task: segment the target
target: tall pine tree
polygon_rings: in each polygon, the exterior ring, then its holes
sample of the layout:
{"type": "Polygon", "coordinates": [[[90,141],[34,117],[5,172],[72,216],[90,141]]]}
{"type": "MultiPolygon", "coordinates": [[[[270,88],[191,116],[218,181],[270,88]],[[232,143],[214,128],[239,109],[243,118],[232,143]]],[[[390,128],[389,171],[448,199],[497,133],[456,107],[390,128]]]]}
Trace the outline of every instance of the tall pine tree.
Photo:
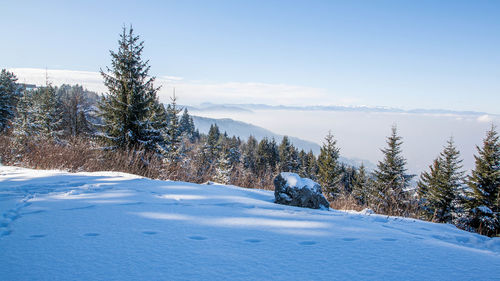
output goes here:
{"type": "Polygon", "coordinates": [[[470,226],[476,229],[479,233],[491,236],[499,235],[500,231],[500,146],[499,137],[493,124],[491,128],[487,133],[486,137],[483,141],[483,147],[476,146],[479,155],[475,155],[475,168],[472,172],[472,174],[468,179],[468,185],[471,189],[470,199],[468,203],[468,211],[470,218],[470,226]]]}
{"type": "Polygon", "coordinates": [[[2,69],[0,73],[0,134],[8,127],[10,121],[15,117],[16,111],[17,102],[21,96],[21,88],[17,83],[17,77],[12,73],[4,69],[2,69]]]}
{"type": "Polygon", "coordinates": [[[401,145],[402,145],[401,137],[397,135],[397,130],[396,126],[392,126],[392,133],[387,139],[387,148],[381,150],[384,156],[384,159],[378,163],[376,172],[374,172],[375,182],[372,207],[383,213],[397,215],[407,215],[405,212],[408,197],[404,190],[408,187],[413,176],[406,173],[406,160],[402,155],[401,145]]]}
{"type": "Polygon", "coordinates": [[[341,175],[340,166],[338,161],[340,149],[336,147],[336,141],[330,131],[325,138],[323,145],[320,150],[320,154],[318,158],[318,178],[319,182],[326,191],[328,195],[334,198],[340,193],[339,183],[341,179],[341,175]]]}
{"type": "Polygon", "coordinates": [[[132,148],[143,147],[149,150],[157,149],[157,144],[163,142],[161,118],[155,118],[163,115],[164,108],[159,105],[157,94],[159,89],[153,86],[155,78],[148,75],[150,68],[147,61],[143,61],[141,57],[143,50],[143,42],[139,40],[139,36],[134,35],[132,26],[127,30],[124,26],[119,42],[119,47],[117,52],[110,51],[111,57],[111,68],[107,67],[107,72],[101,70],[105,85],[108,89],[108,93],[99,104],[100,115],[103,121],[102,130],[102,136],[109,148],[132,148]]]}
{"type": "Polygon", "coordinates": [[[440,155],[434,160],[433,165],[429,166],[429,172],[423,172],[418,183],[418,192],[420,199],[420,203],[424,217],[433,221],[447,223],[451,223],[453,219],[453,215],[456,210],[457,202],[460,190],[463,184],[464,174],[461,170],[462,166],[459,157],[459,152],[454,145],[453,138],[450,138],[440,155]]]}

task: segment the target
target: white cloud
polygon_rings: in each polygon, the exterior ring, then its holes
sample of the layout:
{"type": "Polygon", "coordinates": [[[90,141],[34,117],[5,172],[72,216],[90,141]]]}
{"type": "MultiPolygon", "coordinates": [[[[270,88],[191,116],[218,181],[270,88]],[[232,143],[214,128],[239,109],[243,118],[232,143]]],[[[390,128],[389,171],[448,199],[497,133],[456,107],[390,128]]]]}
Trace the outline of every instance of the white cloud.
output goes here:
{"type": "MultiPolygon", "coordinates": [[[[174,87],[180,103],[187,104],[200,104],[204,102],[223,103],[259,103],[275,105],[305,105],[350,103],[352,99],[334,99],[325,89],[283,84],[273,84],[250,82],[241,82],[211,83],[196,81],[186,81],[183,77],[167,76],[158,76],[156,80],[156,85],[162,86],[159,95],[161,101],[168,102],[174,87]]],[[[55,85],[68,84],[80,84],[90,90],[102,93],[107,91],[100,74],[96,72],[65,70],[47,70],[48,77],[50,82],[55,85]]],[[[19,82],[41,85],[45,85],[46,75],[46,70],[33,68],[13,68],[9,70],[14,72],[19,79],[19,82]]]]}
{"type": "Polygon", "coordinates": [[[481,123],[489,123],[493,121],[493,118],[489,115],[483,115],[479,116],[476,120],[481,123]]]}

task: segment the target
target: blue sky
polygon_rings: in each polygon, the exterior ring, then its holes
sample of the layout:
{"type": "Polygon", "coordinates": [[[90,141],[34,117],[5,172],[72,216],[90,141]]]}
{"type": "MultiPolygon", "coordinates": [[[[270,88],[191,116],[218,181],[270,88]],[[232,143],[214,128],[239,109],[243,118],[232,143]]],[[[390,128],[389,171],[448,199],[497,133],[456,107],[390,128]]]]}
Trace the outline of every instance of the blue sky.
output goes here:
{"type": "MultiPolygon", "coordinates": [[[[237,91],[233,94],[226,88],[227,101],[234,102],[305,103],[309,90],[321,93],[310,99],[310,104],[341,104],[400,107],[405,108],[438,108],[483,111],[500,114],[500,1],[493,1],[78,1],[2,1],[1,9],[2,43],[0,47],[0,68],[40,68],[87,71],[96,71],[110,64],[109,49],[116,49],[118,36],[123,25],[132,24],[145,43],[144,57],[150,59],[151,73],[156,76],[171,76],[182,77],[183,85],[225,85],[229,83],[242,87],[260,85],[273,86],[259,95],[272,95],[272,87],[283,86],[275,95],[283,95],[282,99],[251,99],[237,91]],[[304,91],[303,97],[283,93],[293,85],[295,91],[304,91]]],[[[221,91],[214,87],[214,98],[221,91]]],[[[224,97],[213,102],[224,102],[224,97]]],[[[205,96],[211,94],[208,90],[203,92],[205,96]]]]}

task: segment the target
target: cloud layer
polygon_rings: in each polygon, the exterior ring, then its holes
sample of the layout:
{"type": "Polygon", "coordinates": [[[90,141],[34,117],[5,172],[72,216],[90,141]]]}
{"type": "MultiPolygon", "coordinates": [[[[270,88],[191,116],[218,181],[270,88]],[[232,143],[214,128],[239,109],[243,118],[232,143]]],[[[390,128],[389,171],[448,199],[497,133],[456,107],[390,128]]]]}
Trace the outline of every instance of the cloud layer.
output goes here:
{"type": "MultiPolygon", "coordinates": [[[[159,95],[161,102],[168,102],[174,88],[179,99],[179,103],[197,105],[205,102],[220,103],[260,103],[274,105],[303,105],[326,104],[340,104],[348,102],[353,100],[341,99],[334,99],[325,89],[282,84],[272,84],[248,82],[238,82],[216,83],[193,81],[187,81],[181,77],[165,76],[161,76],[156,78],[156,85],[162,86],[159,95]]],[[[50,82],[55,85],[68,84],[78,84],[82,85],[88,89],[100,93],[105,93],[107,90],[103,83],[101,75],[97,72],[66,70],[49,70],[33,68],[13,68],[9,70],[14,72],[21,83],[29,83],[39,85],[44,85],[46,81],[46,73],[50,82]]]]}

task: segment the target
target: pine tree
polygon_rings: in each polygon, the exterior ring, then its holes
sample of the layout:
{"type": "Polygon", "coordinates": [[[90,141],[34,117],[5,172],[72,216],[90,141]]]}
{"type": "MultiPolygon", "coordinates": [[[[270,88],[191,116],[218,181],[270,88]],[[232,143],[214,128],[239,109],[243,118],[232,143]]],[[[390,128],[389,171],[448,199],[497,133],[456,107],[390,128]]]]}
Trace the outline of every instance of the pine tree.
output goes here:
{"type": "Polygon", "coordinates": [[[241,160],[244,168],[250,172],[250,173],[255,174],[257,171],[257,148],[258,144],[256,139],[252,136],[250,136],[245,144],[243,144],[242,153],[242,158],[241,160]]]}
{"type": "Polygon", "coordinates": [[[39,112],[37,112],[36,118],[36,122],[40,124],[39,131],[42,138],[49,139],[57,140],[63,133],[62,128],[62,115],[60,103],[60,99],[56,92],[55,88],[49,84],[45,87],[35,91],[34,97],[37,99],[37,104],[39,108],[39,112]]]}
{"type": "Polygon", "coordinates": [[[436,222],[451,223],[453,218],[460,190],[463,183],[464,175],[461,164],[462,160],[459,159],[459,152],[455,146],[451,137],[437,159],[434,160],[433,165],[429,166],[429,172],[423,172],[418,183],[418,193],[421,201],[420,204],[426,218],[436,222]]]}
{"type": "Polygon", "coordinates": [[[171,96],[171,102],[167,108],[166,114],[168,117],[166,118],[167,122],[165,136],[166,152],[166,156],[167,160],[171,163],[176,163],[180,161],[181,133],[180,125],[179,120],[179,114],[181,110],[177,108],[175,92],[172,98],[171,96]]]}
{"type": "Polygon", "coordinates": [[[494,236],[500,234],[500,146],[499,137],[493,124],[491,128],[487,133],[485,140],[484,138],[482,148],[476,146],[478,153],[475,157],[475,168],[472,172],[472,174],[468,179],[468,185],[472,190],[468,204],[468,211],[470,219],[470,226],[474,228],[480,233],[490,236],[494,236]]]}
{"type": "Polygon", "coordinates": [[[374,208],[383,213],[388,213],[398,215],[405,215],[405,205],[408,199],[405,189],[408,187],[413,176],[406,173],[406,160],[402,155],[401,145],[402,145],[401,137],[397,135],[397,130],[396,126],[392,126],[392,134],[387,139],[387,148],[381,150],[384,155],[384,159],[377,164],[377,169],[374,173],[375,181],[375,187],[373,197],[375,201],[373,202],[374,208]]]}
{"type": "Polygon", "coordinates": [[[219,183],[224,184],[229,184],[229,183],[231,179],[231,174],[232,168],[230,147],[228,145],[224,145],[219,154],[219,156],[216,162],[215,173],[213,180],[219,183]]]}
{"type": "Polygon", "coordinates": [[[53,140],[57,141],[62,134],[62,118],[60,100],[54,88],[49,84],[45,87],[38,88],[34,90],[25,92],[18,103],[17,112],[17,116],[14,121],[14,134],[17,138],[17,142],[21,143],[26,140],[38,140],[42,139],[47,140],[53,140]]]}
{"type": "Polygon", "coordinates": [[[34,91],[25,91],[18,101],[17,106],[17,113],[14,119],[13,124],[13,133],[15,137],[15,143],[19,146],[23,146],[24,142],[38,138],[38,132],[37,134],[38,127],[35,121],[36,115],[35,117],[34,110],[35,106],[33,96],[34,91]]]}
{"type": "Polygon", "coordinates": [[[357,201],[360,205],[364,205],[368,204],[370,198],[371,188],[370,180],[367,174],[366,173],[366,169],[363,163],[362,163],[355,175],[354,178],[352,186],[352,195],[357,201]]]}
{"type": "Polygon", "coordinates": [[[85,91],[82,86],[77,85],[73,86],[67,85],[63,85],[56,90],[56,94],[61,100],[62,125],[65,135],[72,136],[72,137],[79,136],[89,135],[93,133],[92,119],[93,109],[93,105],[89,95],[85,91]]]}
{"type": "Polygon", "coordinates": [[[274,139],[270,140],[264,137],[259,143],[257,150],[256,169],[257,175],[261,176],[265,174],[271,174],[275,172],[279,162],[279,153],[278,148],[274,139]]]}
{"type": "Polygon", "coordinates": [[[118,52],[109,51],[112,57],[111,68],[107,67],[107,72],[100,70],[109,93],[102,100],[99,105],[100,115],[103,121],[102,136],[111,149],[120,148],[136,148],[141,146],[149,150],[156,150],[158,142],[162,142],[161,124],[157,124],[165,121],[153,117],[162,115],[162,109],[159,105],[157,94],[159,89],[153,86],[155,78],[148,76],[149,69],[148,62],[141,59],[144,42],[139,42],[139,36],[134,35],[132,26],[127,32],[125,26],[120,36],[118,52]]]}
{"type": "Polygon", "coordinates": [[[320,150],[320,154],[318,158],[318,170],[319,168],[318,178],[319,182],[329,195],[334,198],[337,197],[340,192],[339,186],[338,186],[340,179],[340,167],[338,162],[339,154],[340,149],[336,147],[336,141],[330,131],[325,139],[325,143],[324,143],[320,150]]]}
{"type": "Polygon", "coordinates": [[[4,69],[2,69],[0,73],[0,134],[9,127],[9,122],[15,117],[16,111],[17,102],[21,96],[21,88],[17,83],[17,77],[12,73],[4,69]]]}
{"type": "Polygon", "coordinates": [[[184,110],[179,122],[180,124],[180,130],[183,135],[187,136],[192,143],[194,143],[197,137],[196,134],[195,127],[193,119],[189,114],[187,108],[184,108],[184,110]]]}
{"type": "Polygon", "coordinates": [[[298,152],[296,148],[291,144],[288,137],[284,136],[281,143],[278,148],[279,152],[279,171],[284,172],[298,172],[299,161],[298,152]]]}
{"type": "Polygon", "coordinates": [[[206,140],[205,147],[206,154],[210,162],[211,163],[212,163],[218,158],[221,147],[221,134],[217,125],[218,124],[212,124],[210,127],[208,135],[206,140]]]}
{"type": "Polygon", "coordinates": [[[306,163],[307,169],[306,168],[307,177],[314,180],[317,180],[318,171],[319,171],[317,160],[311,149],[306,155],[307,159],[306,163]]]}

